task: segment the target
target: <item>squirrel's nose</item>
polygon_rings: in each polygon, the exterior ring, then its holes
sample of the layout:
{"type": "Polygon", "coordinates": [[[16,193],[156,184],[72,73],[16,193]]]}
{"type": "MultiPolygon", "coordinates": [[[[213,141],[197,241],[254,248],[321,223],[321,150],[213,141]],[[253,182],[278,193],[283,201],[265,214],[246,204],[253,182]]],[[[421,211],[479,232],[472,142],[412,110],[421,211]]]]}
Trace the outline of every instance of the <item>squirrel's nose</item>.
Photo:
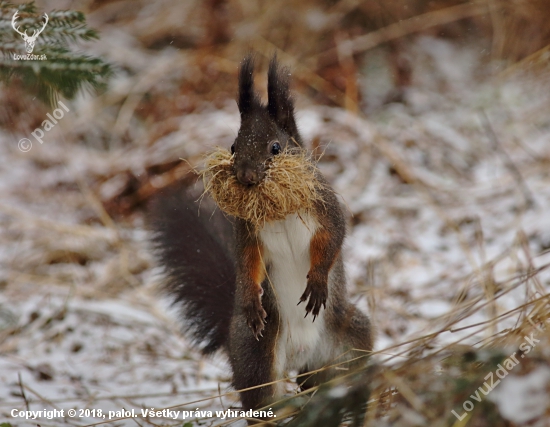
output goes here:
{"type": "Polygon", "coordinates": [[[244,168],[246,169],[242,169],[237,172],[237,178],[238,180],[241,184],[249,186],[254,185],[258,183],[258,173],[254,170],[250,168],[244,168]]]}

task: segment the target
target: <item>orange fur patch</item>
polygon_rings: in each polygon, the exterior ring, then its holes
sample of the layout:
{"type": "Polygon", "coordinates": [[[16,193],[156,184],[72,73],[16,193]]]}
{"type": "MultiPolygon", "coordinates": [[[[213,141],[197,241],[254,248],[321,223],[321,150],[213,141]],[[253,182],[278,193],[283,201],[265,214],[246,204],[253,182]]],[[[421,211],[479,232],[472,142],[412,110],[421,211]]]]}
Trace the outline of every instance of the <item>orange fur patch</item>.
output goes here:
{"type": "Polygon", "coordinates": [[[244,267],[245,267],[244,271],[250,275],[250,279],[257,285],[260,287],[262,282],[265,278],[265,269],[262,262],[261,255],[261,249],[256,245],[251,245],[244,248],[243,257],[244,267]]]}

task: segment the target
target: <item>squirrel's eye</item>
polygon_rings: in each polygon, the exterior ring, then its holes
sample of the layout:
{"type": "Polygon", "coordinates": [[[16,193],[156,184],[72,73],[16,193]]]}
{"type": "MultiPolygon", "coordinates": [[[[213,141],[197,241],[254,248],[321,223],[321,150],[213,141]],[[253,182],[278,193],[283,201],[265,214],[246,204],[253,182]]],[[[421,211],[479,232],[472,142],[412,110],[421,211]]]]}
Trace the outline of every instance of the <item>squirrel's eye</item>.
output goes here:
{"type": "Polygon", "coordinates": [[[275,155],[279,154],[281,150],[281,147],[279,143],[277,142],[276,142],[272,145],[271,152],[274,156],[275,155]]]}
{"type": "Polygon", "coordinates": [[[235,144],[232,144],[231,149],[231,153],[234,154],[235,152],[235,144]]]}

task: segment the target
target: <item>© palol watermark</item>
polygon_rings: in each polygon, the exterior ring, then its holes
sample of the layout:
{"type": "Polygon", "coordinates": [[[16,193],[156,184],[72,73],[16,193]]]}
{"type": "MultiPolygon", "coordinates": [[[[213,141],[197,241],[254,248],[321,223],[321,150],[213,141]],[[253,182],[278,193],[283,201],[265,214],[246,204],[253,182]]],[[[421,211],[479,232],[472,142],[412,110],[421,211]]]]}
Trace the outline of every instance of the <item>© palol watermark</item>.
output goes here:
{"type": "Polygon", "coordinates": [[[35,44],[36,40],[45,28],[49,20],[48,15],[44,13],[45,20],[41,29],[37,29],[33,30],[32,36],[27,35],[27,30],[21,32],[17,26],[16,28],[16,22],[19,16],[16,10],[12,18],[12,26],[15,31],[22,36],[25,43],[25,47],[27,54],[21,55],[17,54],[13,54],[13,60],[46,60],[47,58],[45,54],[40,55],[36,55],[32,54],[35,44]]]}
{"type": "MultiPolygon", "coordinates": [[[[60,120],[64,117],[65,113],[70,111],[68,107],[60,101],[58,103],[58,107],[60,106],[63,108],[58,108],[53,111],[52,114],[48,113],[46,115],[49,119],[42,122],[41,126],[35,129],[31,134],[34,138],[37,141],[41,144],[43,144],[42,138],[44,138],[46,132],[50,131],[58,122],[60,120]]],[[[18,143],[18,147],[20,151],[25,152],[30,151],[32,147],[32,143],[30,139],[26,138],[22,138],[18,143]]]]}
{"type": "MultiPolygon", "coordinates": [[[[516,351],[500,364],[498,364],[495,372],[489,372],[484,378],[485,381],[483,385],[478,388],[475,393],[469,396],[473,400],[465,400],[462,405],[465,412],[462,414],[458,414],[454,409],[450,412],[460,421],[467,417],[469,412],[473,411],[475,404],[473,401],[480,403],[483,397],[489,394],[509,373],[516,365],[520,363],[516,356],[516,351]]],[[[525,335],[523,341],[519,347],[522,353],[520,358],[524,358],[526,354],[527,354],[535,348],[540,341],[534,337],[535,333],[533,331],[529,336],[525,335]]],[[[546,328],[538,326],[533,322],[531,322],[540,333],[546,328]]],[[[546,322],[550,321],[548,318],[546,322]]]]}

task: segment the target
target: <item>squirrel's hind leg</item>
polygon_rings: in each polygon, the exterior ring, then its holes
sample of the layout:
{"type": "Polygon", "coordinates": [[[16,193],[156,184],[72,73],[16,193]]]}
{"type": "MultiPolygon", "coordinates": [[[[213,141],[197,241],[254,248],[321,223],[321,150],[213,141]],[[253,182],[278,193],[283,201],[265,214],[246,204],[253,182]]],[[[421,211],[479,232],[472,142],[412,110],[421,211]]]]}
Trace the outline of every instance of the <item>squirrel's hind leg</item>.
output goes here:
{"type": "Polygon", "coordinates": [[[333,353],[336,357],[325,364],[324,368],[320,366],[307,365],[302,368],[299,373],[300,376],[297,381],[300,386],[301,390],[306,390],[329,381],[339,376],[361,368],[366,366],[368,358],[373,348],[373,331],[369,318],[354,306],[350,304],[343,310],[341,319],[330,319],[334,330],[331,337],[338,337],[336,341],[333,340],[331,344],[334,348],[333,353]],[[307,375],[303,374],[320,369],[318,372],[307,375]]]}
{"type": "MultiPolygon", "coordinates": [[[[231,324],[229,351],[230,362],[233,370],[233,385],[237,391],[272,382],[281,378],[275,366],[275,351],[278,323],[278,314],[275,308],[268,302],[269,298],[265,293],[261,303],[268,314],[263,335],[256,339],[247,323],[246,317],[237,305],[231,324]]],[[[267,405],[277,399],[280,387],[274,384],[263,386],[240,392],[241,403],[244,410],[257,409],[267,405]]]]}

